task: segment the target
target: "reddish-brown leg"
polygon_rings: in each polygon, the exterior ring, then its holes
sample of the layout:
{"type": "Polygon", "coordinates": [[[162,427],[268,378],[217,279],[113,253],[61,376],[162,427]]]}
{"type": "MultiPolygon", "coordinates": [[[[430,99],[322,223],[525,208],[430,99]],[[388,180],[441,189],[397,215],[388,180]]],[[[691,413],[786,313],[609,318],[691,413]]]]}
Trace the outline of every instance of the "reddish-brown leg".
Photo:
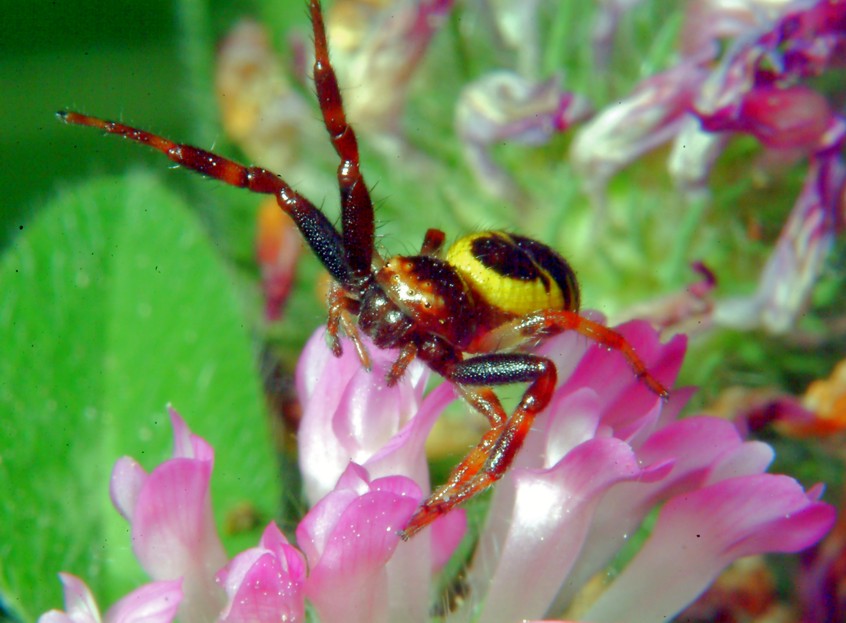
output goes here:
{"type": "Polygon", "coordinates": [[[462,488],[484,465],[497,441],[501,436],[507,425],[508,417],[498,397],[490,387],[474,387],[455,385],[456,389],[473,409],[485,416],[488,421],[490,427],[479,442],[462,460],[452,471],[447,480],[424,504],[429,504],[449,494],[462,488]]]}
{"type": "Polygon", "coordinates": [[[413,343],[409,342],[403,346],[397,358],[386,376],[386,382],[389,387],[395,386],[405,372],[408,366],[417,357],[417,346],[413,343]]]}
{"type": "Polygon", "coordinates": [[[342,219],[342,235],[346,258],[353,278],[362,280],[370,275],[374,246],[374,214],[371,197],[360,169],[360,159],[356,136],[346,119],[337,79],[329,58],[327,39],[319,0],[311,0],[310,9],[314,35],[315,59],[313,74],[318,99],[324,121],[332,143],[341,160],[337,173],[341,199],[342,219]]]}
{"type": "Polygon", "coordinates": [[[514,348],[524,344],[529,344],[543,338],[566,331],[573,330],[606,347],[620,352],[627,360],[635,375],[639,379],[653,392],[665,400],[669,397],[669,392],[665,386],[651,374],[634,349],[622,335],[607,327],[583,317],[575,312],[563,310],[546,310],[513,321],[501,326],[485,335],[483,339],[474,345],[474,349],[482,351],[497,348],[514,348]]]}
{"type": "Polygon", "coordinates": [[[669,398],[670,392],[659,380],[652,375],[629,342],[620,334],[605,326],[581,316],[577,312],[563,311],[545,311],[523,320],[520,324],[520,331],[526,336],[536,336],[554,334],[569,330],[573,330],[606,347],[618,351],[626,358],[636,377],[658,396],[665,400],[669,398]]]}
{"type": "MultiPolygon", "coordinates": [[[[504,475],[523,443],[538,413],[546,407],[552,396],[557,376],[554,364],[545,358],[524,354],[490,354],[455,363],[445,375],[451,381],[462,386],[490,386],[526,382],[530,384],[510,419],[503,421],[489,405],[473,405],[484,413],[487,408],[493,426],[469,455],[455,468],[445,484],[432,494],[417,510],[400,536],[406,540],[462,502],[481,492],[504,475]]],[[[476,399],[486,400],[491,398],[499,404],[489,387],[481,387],[476,399]]]]}
{"type": "Polygon", "coordinates": [[[350,298],[344,288],[336,282],[331,282],[327,298],[327,331],[330,349],[336,357],[340,357],[343,351],[339,337],[339,328],[343,330],[353,344],[363,368],[370,371],[371,367],[371,360],[367,348],[363,342],[353,317],[358,314],[358,302],[350,298]]]}
{"type": "Polygon", "coordinates": [[[420,254],[426,256],[436,255],[442,247],[445,241],[445,233],[439,229],[429,228],[426,233],[421,248],[420,254]]]}
{"type": "Polygon", "coordinates": [[[61,120],[67,123],[96,128],[149,146],[161,152],[177,164],[228,184],[258,193],[275,195],[282,210],[292,218],[306,241],[334,279],[342,284],[350,284],[350,275],[343,252],[341,237],[327,217],[304,197],[295,191],[283,180],[274,173],[262,168],[253,166],[247,167],[205,150],[188,145],[177,143],[148,132],[122,124],[72,112],[63,111],[56,114],[61,120]]]}

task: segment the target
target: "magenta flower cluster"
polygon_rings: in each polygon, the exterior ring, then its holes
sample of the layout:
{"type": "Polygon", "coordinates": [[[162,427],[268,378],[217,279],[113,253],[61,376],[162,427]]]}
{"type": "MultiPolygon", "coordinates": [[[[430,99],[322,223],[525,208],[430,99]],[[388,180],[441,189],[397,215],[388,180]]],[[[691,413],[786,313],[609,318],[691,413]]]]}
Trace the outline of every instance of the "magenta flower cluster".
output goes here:
{"type": "MultiPolygon", "coordinates": [[[[466,599],[445,619],[493,622],[560,616],[582,585],[603,569],[655,509],[660,509],[649,537],[630,562],[583,615],[585,621],[666,621],[702,592],[723,568],[739,557],[766,552],[796,552],[816,542],[832,527],[835,509],[819,500],[821,486],[805,491],[793,478],[765,473],[773,451],[762,442],[744,441],[732,423],[708,416],[677,418],[691,391],[677,388],[667,404],[642,387],[619,355],[593,345],[577,335],[564,334],[544,343],[538,352],[554,360],[560,372],[560,383],[550,407],[539,417],[512,471],[497,485],[475,553],[466,570],[466,599]]],[[[267,526],[258,544],[227,561],[212,518],[209,488],[213,464],[213,449],[171,411],[175,440],[173,456],[148,474],[132,459],[124,458],[114,468],[111,489],[113,503],[130,523],[134,553],[153,581],[125,597],[102,616],[83,581],[64,573],[65,611],[44,613],[40,623],[121,623],[143,619],[146,623],[256,622],[304,621],[309,610],[322,622],[368,623],[429,620],[434,579],[468,530],[463,510],[448,514],[409,542],[401,542],[397,534],[429,489],[424,443],[432,424],[455,396],[447,383],[425,393],[429,373],[416,362],[397,386],[388,388],[383,379],[395,353],[373,350],[373,371],[365,372],[350,344],[340,359],[329,354],[321,329],[313,336],[300,361],[297,383],[304,410],[300,439],[300,463],[311,505],[291,543],[273,522],[267,526]]],[[[664,345],[645,323],[634,322],[618,327],[660,379],[674,379],[685,354],[685,338],[677,336],[664,345]]]]}
{"type": "MultiPolygon", "coordinates": [[[[665,71],[647,78],[626,97],[601,111],[575,135],[572,152],[573,165],[581,172],[586,189],[598,206],[604,205],[606,186],[613,175],[659,145],[671,143],[668,170],[679,188],[692,200],[706,195],[710,172],[730,140],[741,133],[755,137],[765,149],[758,162],[763,169],[777,170],[799,159],[809,160],[804,185],[752,295],[717,302],[710,310],[706,323],[745,329],[760,327],[777,334],[790,330],[807,305],[836,235],[843,230],[844,190],[846,175],[842,154],[846,136],[846,120],[821,90],[809,84],[809,79],[841,69],[846,61],[846,3],[841,0],[806,0],[746,1],[702,0],[688,3],[679,43],[680,60],[665,71]]],[[[616,24],[620,13],[639,3],[635,0],[610,0],[606,3],[607,23],[616,24]]],[[[610,46],[610,34],[602,39],[610,46]]]]}

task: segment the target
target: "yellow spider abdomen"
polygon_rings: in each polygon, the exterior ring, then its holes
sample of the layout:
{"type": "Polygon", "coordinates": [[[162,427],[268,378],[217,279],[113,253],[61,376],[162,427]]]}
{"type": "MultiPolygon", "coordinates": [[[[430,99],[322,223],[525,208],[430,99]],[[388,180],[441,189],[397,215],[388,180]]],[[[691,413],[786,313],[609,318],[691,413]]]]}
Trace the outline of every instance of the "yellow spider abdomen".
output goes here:
{"type": "Polygon", "coordinates": [[[460,238],[448,249],[445,259],[461,276],[474,292],[474,296],[483,298],[487,304],[506,314],[520,316],[547,309],[578,311],[579,293],[575,275],[567,262],[559,255],[543,244],[527,238],[494,231],[471,234],[460,238]]]}

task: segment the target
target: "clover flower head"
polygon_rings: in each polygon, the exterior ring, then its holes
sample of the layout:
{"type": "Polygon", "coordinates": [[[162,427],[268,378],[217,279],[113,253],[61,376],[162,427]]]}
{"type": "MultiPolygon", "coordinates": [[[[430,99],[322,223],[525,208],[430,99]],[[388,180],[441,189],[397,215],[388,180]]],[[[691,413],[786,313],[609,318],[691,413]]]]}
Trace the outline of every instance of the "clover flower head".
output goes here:
{"type": "MultiPolygon", "coordinates": [[[[487,521],[481,526],[477,548],[465,571],[468,599],[445,619],[496,622],[559,615],[566,610],[581,587],[604,568],[655,507],[661,506],[655,526],[642,548],[596,601],[577,614],[594,621],[652,621],[672,616],[704,590],[720,571],[738,557],[765,552],[794,552],[816,542],[834,523],[833,508],[819,501],[820,486],[805,492],[792,478],[764,473],[773,453],[764,443],[744,441],[731,422],[706,416],[677,419],[690,392],[680,388],[666,404],[633,376],[623,358],[571,333],[546,340],[537,351],[555,362],[561,378],[549,408],[539,417],[512,469],[495,488],[487,521]]],[[[112,479],[112,500],[132,526],[133,550],[154,582],[121,601],[104,620],[118,621],[124,613],[146,608],[166,623],[178,612],[181,621],[302,621],[309,603],[321,622],[426,621],[434,579],[467,531],[463,511],[451,512],[406,544],[397,536],[429,489],[422,445],[434,420],[455,395],[447,384],[425,393],[426,371],[413,365],[397,386],[388,388],[383,379],[395,353],[373,350],[373,372],[363,371],[353,350],[338,359],[330,355],[321,330],[312,338],[299,365],[298,381],[305,411],[300,437],[303,473],[313,500],[291,543],[271,522],[257,545],[227,560],[214,527],[209,496],[213,451],[204,440],[190,432],[181,417],[171,410],[175,439],[173,456],[148,474],[128,457],[117,462],[112,479]],[[372,429],[376,440],[372,443],[363,432],[372,429]]],[[[675,378],[685,352],[685,339],[677,337],[664,344],[644,322],[630,322],[618,328],[655,374],[666,381],[675,378]]],[[[80,580],[64,575],[68,613],[44,614],[46,621],[100,622],[95,604],[80,580]]]]}

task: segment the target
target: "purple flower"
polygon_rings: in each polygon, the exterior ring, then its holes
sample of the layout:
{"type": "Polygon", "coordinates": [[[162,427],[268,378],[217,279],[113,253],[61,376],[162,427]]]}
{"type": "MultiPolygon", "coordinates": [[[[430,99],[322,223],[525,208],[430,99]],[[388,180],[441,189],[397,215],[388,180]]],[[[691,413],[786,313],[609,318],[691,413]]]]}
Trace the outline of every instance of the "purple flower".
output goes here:
{"type": "MultiPolygon", "coordinates": [[[[470,597],[454,616],[456,620],[510,621],[562,612],[581,586],[604,567],[656,506],[665,503],[655,534],[631,565],[655,566],[663,546],[680,547],[680,526],[694,515],[704,524],[699,533],[705,535],[709,524],[722,526],[700,542],[676,594],[662,599],[653,589],[654,608],[669,617],[707,588],[717,572],[739,556],[766,551],[797,551],[821,538],[833,522],[833,508],[818,502],[819,488],[806,495],[793,479],[763,473],[773,456],[769,447],[759,442],[744,442],[735,426],[723,420],[703,416],[677,421],[678,413],[691,392],[678,389],[666,405],[632,376],[624,359],[570,333],[546,341],[537,351],[555,361],[561,382],[548,409],[537,420],[510,473],[498,483],[475,556],[465,574],[470,597]],[[754,505],[747,504],[751,490],[761,491],[754,505]],[[779,536],[782,530],[791,530],[791,540],[779,536]],[[794,518],[784,524],[785,513],[794,518]]],[[[341,360],[330,357],[319,331],[306,348],[298,374],[305,409],[299,442],[304,455],[301,464],[307,483],[328,480],[353,459],[378,466],[389,455],[409,476],[419,472],[415,463],[395,461],[399,456],[417,456],[414,436],[424,433],[451,396],[442,385],[420,401],[419,389],[424,383],[416,369],[395,388],[387,390],[382,379],[396,353],[377,353],[369,384],[349,343],[341,360]],[[351,432],[371,427],[382,440],[379,447],[368,448],[364,438],[351,432]],[[398,411],[419,413],[410,420],[385,415],[386,404],[406,406],[398,411]]],[[[686,348],[680,336],[662,345],[654,331],[640,321],[619,328],[659,379],[675,379],[686,348]]],[[[595,620],[614,620],[641,601],[644,590],[630,588],[638,578],[648,583],[648,575],[638,575],[638,566],[609,588],[615,611],[604,600],[597,603],[595,620]]],[[[410,547],[441,547],[452,542],[437,525],[452,519],[451,513],[410,542],[410,547]]],[[[428,593],[428,580],[402,585],[396,599],[415,602],[428,593]]],[[[418,481],[425,492],[429,487],[425,473],[418,481]]],[[[670,565],[664,575],[684,572],[670,565]]]]}
{"type": "Polygon", "coordinates": [[[180,610],[180,619],[184,621],[209,621],[223,606],[223,594],[216,585],[215,574],[227,561],[213,519],[209,487],[214,457],[213,449],[206,441],[191,433],[182,419],[174,410],[169,410],[174,431],[174,449],[172,457],[147,474],[134,459],[125,456],[116,463],[111,480],[111,496],[116,507],[131,525],[133,551],[144,569],[154,580],[183,579],[184,598],[180,610]]]}
{"type": "Polygon", "coordinates": [[[305,621],[304,587],[306,575],[306,562],[302,553],[290,544],[274,522],[266,527],[258,547],[251,548],[239,554],[217,573],[216,579],[226,592],[227,602],[218,619],[222,623],[233,623],[263,621],[305,621]]]}
{"type": "Polygon", "coordinates": [[[573,139],[572,160],[581,173],[588,193],[600,209],[604,206],[606,185],[612,176],[648,151],[667,142],[673,142],[668,167],[678,186],[693,200],[706,194],[709,172],[731,138],[739,133],[754,136],[765,150],[760,162],[790,162],[802,157],[809,160],[805,184],[761,277],[756,294],[715,303],[702,326],[761,327],[778,334],[790,330],[806,306],[835,236],[842,230],[844,168],[841,151],[846,139],[846,121],[821,90],[806,84],[807,79],[843,66],[846,55],[846,4],[840,0],[812,0],[776,2],[708,0],[689,4],[679,43],[681,58],[676,65],[643,81],[626,97],[598,113],[573,139]],[[720,42],[726,50],[720,55],[720,42]]]}
{"type": "Polygon", "coordinates": [[[762,272],[757,290],[752,296],[722,300],[714,308],[714,321],[719,324],[740,328],[762,326],[775,333],[783,333],[790,329],[808,304],[813,288],[837,233],[842,230],[843,191],[846,186],[846,168],[835,153],[812,159],[802,191],[780,235],[775,248],[762,272]]]}
{"type": "Polygon", "coordinates": [[[605,190],[610,179],[619,171],[643,155],[677,136],[688,121],[690,107],[707,73],[703,65],[707,57],[698,56],[685,59],[677,65],[660,74],[649,77],[635,88],[629,96],[602,110],[576,134],[571,150],[571,161],[582,177],[587,192],[599,209],[605,205],[605,190]]]}
{"type": "Polygon", "coordinates": [[[64,590],[65,612],[52,610],[40,616],[39,623],[169,623],[173,621],[182,598],[181,581],[177,580],[153,582],[140,587],[119,601],[102,617],[91,592],[82,580],[70,574],[59,573],[64,590]]]}
{"type": "Polygon", "coordinates": [[[493,146],[507,141],[527,145],[541,145],[549,141],[554,134],[562,132],[586,118],[591,112],[591,107],[583,97],[562,90],[558,87],[556,78],[539,82],[510,71],[502,70],[488,73],[464,87],[456,104],[455,115],[456,133],[463,146],[465,157],[478,179],[480,187],[493,196],[506,198],[517,203],[523,200],[522,194],[508,174],[495,161],[491,153],[493,146]]]}
{"type": "MultiPolygon", "coordinates": [[[[671,617],[704,590],[720,571],[738,557],[765,552],[795,552],[819,540],[834,522],[833,508],[818,501],[821,486],[806,492],[791,478],[763,473],[773,454],[763,442],[745,442],[731,422],[705,416],[677,419],[690,391],[679,388],[666,404],[634,378],[624,358],[571,333],[544,341],[537,351],[555,361],[561,379],[549,408],[539,417],[512,469],[497,485],[475,555],[464,573],[468,598],[446,619],[494,622],[554,616],[564,612],[582,586],[609,562],[655,507],[662,507],[650,537],[621,574],[583,614],[591,621],[647,621],[671,617]]],[[[270,523],[257,545],[226,561],[213,524],[208,491],[214,452],[171,410],[175,439],[174,455],[147,475],[132,459],[120,459],[112,476],[112,498],[132,526],[133,549],[147,572],[157,581],[124,598],[107,616],[107,622],[151,611],[165,623],[173,618],[178,604],[181,622],[303,621],[308,603],[322,622],[427,621],[435,574],[451,556],[467,528],[463,511],[451,512],[407,543],[397,536],[429,489],[422,444],[434,420],[455,395],[447,383],[425,394],[426,370],[415,363],[396,387],[387,388],[383,378],[395,353],[371,349],[373,372],[363,371],[349,343],[342,358],[331,357],[321,329],[307,346],[297,374],[305,414],[300,432],[303,473],[313,505],[297,527],[295,545],[270,523]]],[[[677,337],[663,345],[645,322],[631,322],[618,328],[659,379],[674,380],[684,356],[685,338],[677,337]]],[[[99,622],[96,606],[81,581],[64,575],[68,613],[47,613],[44,617],[71,617],[74,623],[99,622]]]]}

